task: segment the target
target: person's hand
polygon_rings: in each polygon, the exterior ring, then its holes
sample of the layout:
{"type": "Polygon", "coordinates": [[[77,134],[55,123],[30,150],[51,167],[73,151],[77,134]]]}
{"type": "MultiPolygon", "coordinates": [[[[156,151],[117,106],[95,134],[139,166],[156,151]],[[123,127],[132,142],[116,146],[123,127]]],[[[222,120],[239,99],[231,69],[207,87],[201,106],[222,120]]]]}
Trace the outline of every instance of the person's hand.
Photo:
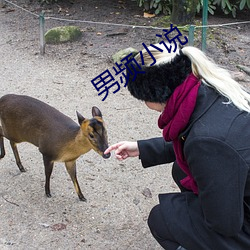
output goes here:
{"type": "Polygon", "coordinates": [[[122,141],[122,142],[117,143],[112,145],[108,148],[106,150],[104,153],[105,154],[107,154],[114,150],[115,150],[115,155],[118,160],[123,160],[129,157],[134,157],[139,156],[139,151],[137,142],[122,141]]]}

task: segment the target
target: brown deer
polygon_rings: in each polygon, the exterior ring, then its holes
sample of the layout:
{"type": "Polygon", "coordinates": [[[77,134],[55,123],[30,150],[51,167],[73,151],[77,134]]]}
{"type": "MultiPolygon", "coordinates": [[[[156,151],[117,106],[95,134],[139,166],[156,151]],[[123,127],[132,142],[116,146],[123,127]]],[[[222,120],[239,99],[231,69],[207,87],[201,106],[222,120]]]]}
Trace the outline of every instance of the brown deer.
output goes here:
{"type": "Polygon", "coordinates": [[[93,118],[89,119],[84,118],[81,114],[77,112],[78,121],[80,126],[71,119],[56,109],[43,102],[28,96],[9,94],[0,98],[0,119],[1,123],[0,130],[0,147],[1,151],[0,158],[5,156],[4,142],[3,137],[9,139],[17,164],[21,172],[26,172],[20,160],[16,144],[23,142],[28,142],[38,147],[43,156],[46,180],[45,183],[45,192],[47,197],[51,197],[50,188],[50,179],[53,168],[54,162],[64,162],[67,170],[72,180],[80,201],[86,201],[78,183],[76,173],[76,161],[78,157],[93,149],[104,158],[109,158],[111,154],[103,154],[108,147],[107,134],[101,112],[97,107],[92,107],[92,112],[93,118]]]}

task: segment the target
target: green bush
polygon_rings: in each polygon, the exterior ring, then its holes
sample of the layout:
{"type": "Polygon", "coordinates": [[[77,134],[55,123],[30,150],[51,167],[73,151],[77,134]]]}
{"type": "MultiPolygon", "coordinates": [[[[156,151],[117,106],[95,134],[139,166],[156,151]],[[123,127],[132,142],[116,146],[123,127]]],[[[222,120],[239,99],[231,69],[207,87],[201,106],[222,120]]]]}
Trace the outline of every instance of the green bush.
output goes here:
{"type": "Polygon", "coordinates": [[[222,10],[225,14],[227,14],[231,13],[234,18],[236,17],[236,12],[239,8],[240,11],[246,8],[250,9],[250,0],[229,0],[214,0],[213,4],[216,5],[220,6],[222,10]]]}
{"type": "MultiPolygon", "coordinates": [[[[213,15],[214,15],[214,11],[216,10],[216,6],[214,5],[212,1],[208,0],[208,12],[213,15]]],[[[196,8],[197,9],[197,13],[200,13],[203,7],[203,0],[199,0],[199,1],[196,8]]]]}
{"type": "Polygon", "coordinates": [[[143,7],[145,10],[146,11],[150,11],[157,15],[161,13],[167,15],[171,14],[172,4],[171,5],[171,0],[136,0],[139,6],[139,7],[143,7]]]}
{"type": "MultiPolygon", "coordinates": [[[[250,9],[250,0],[208,0],[208,10],[210,14],[214,15],[215,11],[217,7],[220,7],[224,14],[231,14],[235,19],[237,11],[238,10],[240,11],[246,8],[250,9]]],[[[136,0],[139,6],[144,8],[146,12],[147,11],[154,11],[155,14],[163,13],[164,14],[171,14],[172,5],[172,1],[175,1],[173,0],[136,0]]],[[[202,9],[203,3],[204,0],[199,0],[199,1],[197,5],[197,13],[200,13],[202,9]]]]}

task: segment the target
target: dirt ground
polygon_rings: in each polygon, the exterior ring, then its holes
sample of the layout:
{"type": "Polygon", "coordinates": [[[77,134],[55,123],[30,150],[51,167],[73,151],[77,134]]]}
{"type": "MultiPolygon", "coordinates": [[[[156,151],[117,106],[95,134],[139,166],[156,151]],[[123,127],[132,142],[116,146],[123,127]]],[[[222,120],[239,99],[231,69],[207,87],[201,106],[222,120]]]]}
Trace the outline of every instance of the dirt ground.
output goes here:
{"type": "MultiPolygon", "coordinates": [[[[79,201],[69,176],[61,163],[56,163],[51,180],[52,199],[47,198],[44,193],[44,170],[41,155],[34,146],[24,143],[19,145],[19,152],[27,173],[20,173],[16,165],[9,144],[5,140],[6,156],[1,160],[0,195],[0,249],[120,249],[161,249],[151,235],[147,226],[147,217],[152,207],[158,203],[158,194],[178,191],[171,178],[171,165],[154,167],[146,170],[141,167],[140,162],[136,157],[119,163],[113,156],[109,159],[105,160],[92,151],[80,157],[77,161],[78,181],[88,202],[79,201]]],[[[131,97],[124,86],[115,94],[110,93],[104,102],[90,81],[107,69],[112,69],[111,55],[121,49],[133,47],[141,51],[143,42],[149,44],[155,41],[155,36],[160,30],[135,28],[76,22],[70,23],[81,27],[84,33],[80,41],[58,45],[46,45],[46,53],[43,57],[39,53],[39,26],[38,17],[10,5],[0,9],[0,78],[1,96],[8,93],[15,93],[28,95],[38,98],[55,107],[77,122],[75,110],[90,118],[92,105],[98,106],[102,112],[107,126],[110,144],[123,140],[138,140],[162,135],[157,126],[158,114],[147,109],[144,104],[131,97]]],[[[150,26],[158,18],[150,19],[143,18],[143,11],[136,6],[135,2],[114,0],[104,1],[90,0],[80,1],[52,5],[54,8],[41,7],[33,1],[13,1],[33,13],[38,14],[45,9],[45,16],[59,17],[68,19],[150,26]]],[[[235,72],[242,85],[249,87],[249,76],[238,70],[237,64],[249,66],[250,50],[250,24],[245,24],[209,29],[207,53],[220,64],[235,72]]],[[[237,19],[217,17],[209,17],[209,23],[214,24],[244,21],[248,18],[243,16],[237,19]]],[[[69,22],[47,19],[46,30],[53,27],[70,24],[69,22]]],[[[199,46],[200,36],[199,31],[194,42],[199,46]]]]}

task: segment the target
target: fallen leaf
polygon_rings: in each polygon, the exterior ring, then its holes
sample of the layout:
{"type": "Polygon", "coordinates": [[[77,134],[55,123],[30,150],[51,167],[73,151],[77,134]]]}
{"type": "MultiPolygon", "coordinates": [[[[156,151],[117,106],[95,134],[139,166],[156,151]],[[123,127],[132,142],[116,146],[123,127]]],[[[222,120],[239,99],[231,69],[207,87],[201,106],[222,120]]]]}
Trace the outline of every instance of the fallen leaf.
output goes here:
{"type": "Polygon", "coordinates": [[[155,17],[155,14],[152,14],[144,12],[144,16],[143,14],[144,18],[151,18],[155,17]]]}
{"type": "Polygon", "coordinates": [[[52,230],[55,231],[60,231],[66,229],[66,224],[60,223],[56,224],[55,224],[51,226],[52,230]]]}

